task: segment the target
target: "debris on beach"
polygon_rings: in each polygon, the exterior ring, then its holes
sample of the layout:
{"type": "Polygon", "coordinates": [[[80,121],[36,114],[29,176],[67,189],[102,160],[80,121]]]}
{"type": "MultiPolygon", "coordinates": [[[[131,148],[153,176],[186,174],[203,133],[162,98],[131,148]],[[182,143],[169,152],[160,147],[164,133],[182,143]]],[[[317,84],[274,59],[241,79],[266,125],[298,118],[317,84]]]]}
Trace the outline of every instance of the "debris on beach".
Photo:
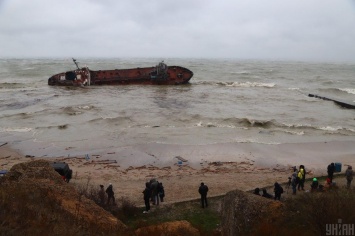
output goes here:
{"type": "Polygon", "coordinates": [[[189,161],[185,159],[180,156],[178,156],[174,157],[183,162],[187,162],[189,161]]]}

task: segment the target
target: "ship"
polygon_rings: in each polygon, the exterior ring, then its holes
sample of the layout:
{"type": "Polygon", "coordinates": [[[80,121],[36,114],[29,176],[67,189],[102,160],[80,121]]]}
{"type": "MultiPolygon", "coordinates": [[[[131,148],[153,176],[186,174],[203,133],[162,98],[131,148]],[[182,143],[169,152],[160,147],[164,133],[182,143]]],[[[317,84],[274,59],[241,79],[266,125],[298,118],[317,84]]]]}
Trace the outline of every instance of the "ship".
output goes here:
{"type": "Polygon", "coordinates": [[[53,86],[82,86],[105,85],[130,85],[134,84],[143,85],[176,85],[187,84],[193,75],[192,71],[186,68],[179,66],[167,66],[163,61],[154,66],[150,67],[123,69],[101,70],[91,70],[87,67],[79,67],[77,60],[73,58],[76,68],[75,70],[64,72],[51,76],[48,80],[48,85],[53,86]]]}

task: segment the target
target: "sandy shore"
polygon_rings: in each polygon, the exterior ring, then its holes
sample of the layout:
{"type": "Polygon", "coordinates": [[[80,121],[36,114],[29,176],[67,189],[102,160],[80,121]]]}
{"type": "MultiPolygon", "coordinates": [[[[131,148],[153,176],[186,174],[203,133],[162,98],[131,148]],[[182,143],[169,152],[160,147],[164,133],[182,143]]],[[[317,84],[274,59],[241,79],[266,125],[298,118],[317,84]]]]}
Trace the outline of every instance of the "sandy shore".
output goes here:
{"type": "Polygon", "coordinates": [[[0,147],[0,169],[8,170],[15,164],[35,159],[42,159],[68,162],[73,172],[73,178],[71,183],[88,183],[98,186],[102,184],[106,187],[109,183],[113,184],[116,199],[127,197],[138,205],[143,205],[142,193],[146,181],[154,177],[164,185],[166,194],[166,203],[194,199],[199,197],[197,190],[200,182],[204,182],[210,187],[209,196],[220,195],[235,189],[250,190],[259,187],[272,185],[275,181],[286,182],[291,173],[291,166],[305,165],[309,177],[324,175],[328,164],[332,162],[342,162],[342,173],[348,165],[355,166],[355,141],[291,144],[268,145],[251,143],[233,143],[198,146],[155,144],[149,144],[104,150],[89,154],[90,159],[86,160],[84,155],[71,155],[64,157],[34,157],[13,149],[8,143],[0,147]]]}

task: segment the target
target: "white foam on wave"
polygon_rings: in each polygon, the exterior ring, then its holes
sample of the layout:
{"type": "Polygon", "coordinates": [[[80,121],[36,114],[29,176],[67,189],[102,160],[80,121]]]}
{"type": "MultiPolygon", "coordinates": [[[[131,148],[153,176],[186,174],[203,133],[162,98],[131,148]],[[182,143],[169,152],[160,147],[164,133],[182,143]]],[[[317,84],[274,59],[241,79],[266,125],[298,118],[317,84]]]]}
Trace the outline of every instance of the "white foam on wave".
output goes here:
{"type": "Polygon", "coordinates": [[[350,94],[355,94],[355,89],[349,88],[340,88],[339,90],[346,92],[350,94]]]}
{"type": "Polygon", "coordinates": [[[299,131],[299,132],[286,130],[283,132],[295,135],[297,135],[301,136],[305,134],[304,131],[299,131]]]}
{"type": "Polygon", "coordinates": [[[300,91],[300,88],[288,88],[288,90],[296,91],[300,91]]]}
{"type": "Polygon", "coordinates": [[[222,82],[221,84],[225,85],[229,87],[243,87],[247,88],[252,87],[263,87],[270,88],[275,87],[275,83],[268,83],[252,82],[231,82],[233,83],[227,82],[222,82]]]}
{"type": "Polygon", "coordinates": [[[222,124],[218,124],[209,122],[204,124],[202,121],[201,121],[193,126],[198,127],[211,127],[226,128],[236,128],[236,126],[232,125],[222,124]]]}
{"type": "Polygon", "coordinates": [[[79,106],[77,107],[78,109],[89,110],[93,108],[93,106],[86,105],[84,106],[79,106]]]}
{"type": "Polygon", "coordinates": [[[255,143],[260,144],[273,145],[277,145],[282,143],[276,142],[264,142],[253,139],[247,139],[237,140],[236,138],[236,142],[241,143],[255,143]]]}
{"type": "Polygon", "coordinates": [[[0,132],[28,132],[32,131],[32,128],[22,127],[7,127],[5,128],[0,128],[0,132]]]}
{"type": "Polygon", "coordinates": [[[326,126],[324,127],[319,127],[319,129],[327,131],[336,131],[344,129],[340,126],[336,127],[326,126]]]}

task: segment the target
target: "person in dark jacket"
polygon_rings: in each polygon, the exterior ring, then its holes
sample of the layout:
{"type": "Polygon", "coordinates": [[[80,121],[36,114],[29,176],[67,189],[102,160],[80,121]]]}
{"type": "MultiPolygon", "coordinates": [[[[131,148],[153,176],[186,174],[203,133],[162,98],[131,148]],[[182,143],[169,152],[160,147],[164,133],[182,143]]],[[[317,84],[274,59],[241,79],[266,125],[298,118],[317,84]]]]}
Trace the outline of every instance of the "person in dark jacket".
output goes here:
{"type": "Polygon", "coordinates": [[[142,212],[144,213],[148,213],[150,209],[150,202],[151,194],[150,183],[148,182],[146,182],[145,186],[146,186],[143,192],[142,191],[143,195],[143,197],[145,204],[145,206],[146,210],[142,212]]]}
{"type": "Polygon", "coordinates": [[[158,190],[159,182],[154,178],[150,180],[151,197],[151,199],[153,203],[153,205],[159,205],[159,201],[158,190]]]}
{"type": "Polygon", "coordinates": [[[100,185],[100,189],[98,195],[99,195],[100,205],[104,205],[105,203],[105,194],[104,185],[100,185]]]}
{"type": "Polygon", "coordinates": [[[200,193],[201,197],[201,204],[203,209],[205,206],[208,207],[207,198],[207,194],[208,190],[209,190],[207,185],[206,185],[202,182],[200,185],[198,192],[200,193]]]}
{"type": "Polygon", "coordinates": [[[335,165],[334,163],[330,163],[332,164],[328,165],[327,169],[328,177],[331,181],[332,182],[334,171],[335,173],[335,165]]]}
{"type": "Polygon", "coordinates": [[[115,200],[113,188],[112,184],[110,183],[106,190],[106,192],[108,196],[107,204],[108,206],[111,200],[112,200],[114,206],[115,204],[115,200]]]}
{"type": "Polygon", "coordinates": [[[164,201],[165,194],[164,187],[161,181],[158,186],[158,192],[161,203],[162,202],[164,201]]]}
{"type": "Polygon", "coordinates": [[[353,179],[353,173],[352,166],[349,165],[345,173],[345,174],[347,181],[347,188],[350,189],[350,186],[353,179]]]}
{"type": "Polygon", "coordinates": [[[298,176],[297,169],[293,169],[296,170],[293,173],[290,178],[292,189],[292,194],[295,195],[296,193],[296,188],[299,180],[297,174],[298,176]]]}
{"type": "Polygon", "coordinates": [[[262,197],[268,198],[272,199],[274,197],[270,194],[266,192],[268,191],[266,189],[262,189],[263,195],[262,193],[262,197]]]}
{"type": "Polygon", "coordinates": [[[281,185],[277,182],[275,182],[274,187],[274,192],[275,194],[274,199],[276,200],[280,200],[281,196],[282,192],[283,194],[283,189],[281,185]]]}

